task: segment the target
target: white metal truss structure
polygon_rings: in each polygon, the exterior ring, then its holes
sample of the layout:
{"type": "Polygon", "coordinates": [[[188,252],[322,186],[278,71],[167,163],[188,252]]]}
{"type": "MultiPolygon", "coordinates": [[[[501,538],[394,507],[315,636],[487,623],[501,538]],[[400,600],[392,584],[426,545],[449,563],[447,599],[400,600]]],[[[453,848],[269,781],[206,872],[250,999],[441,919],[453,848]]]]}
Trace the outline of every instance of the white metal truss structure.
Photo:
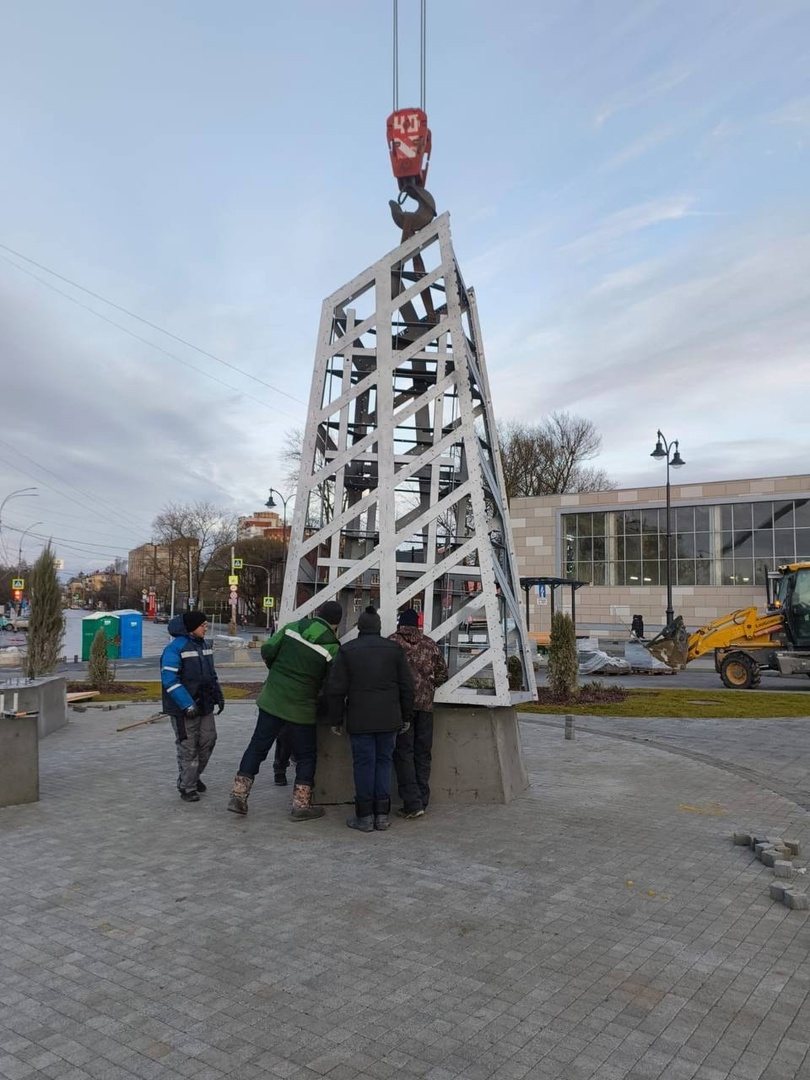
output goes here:
{"type": "Polygon", "coordinates": [[[359,614],[369,604],[380,610],[384,635],[394,631],[399,610],[412,605],[423,612],[424,630],[443,648],[451,678],[435,695],[440,702],[502,706],[536,698],[535,682],[521,602],[518,575],[474,292],[464,286],[453,252],[448,217],[445,213],[325,300],[323,305],[281,608],[282,622],[311,613],[325,600],[339,599],[351,637],[359,614]]]}

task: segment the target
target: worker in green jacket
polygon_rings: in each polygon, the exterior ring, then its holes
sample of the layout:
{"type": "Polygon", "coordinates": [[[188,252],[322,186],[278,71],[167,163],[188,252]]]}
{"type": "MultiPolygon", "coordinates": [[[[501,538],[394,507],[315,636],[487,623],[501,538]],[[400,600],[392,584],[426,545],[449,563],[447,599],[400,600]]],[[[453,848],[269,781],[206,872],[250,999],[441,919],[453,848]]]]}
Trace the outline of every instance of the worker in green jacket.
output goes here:
{"type": "Polygon", "coordinates": [[[340,647],[336,632],[343,615],[342,606],[333,600],[320,605],[315,615],[284,625],[262,645],[261,654],[269,672],[257,701],[258,717],[254,732],[240,763],[228,805],[228,810],[243,815],[247,813],[247,800],[256,775],[282,729],[286,726],[296,763],[296,771],[291,813],[292,820],[309,820],[323,815],[323,808],[311,805],[317,755],[316,730],[316,711],[318,698],[330,665],[340,647]]]}

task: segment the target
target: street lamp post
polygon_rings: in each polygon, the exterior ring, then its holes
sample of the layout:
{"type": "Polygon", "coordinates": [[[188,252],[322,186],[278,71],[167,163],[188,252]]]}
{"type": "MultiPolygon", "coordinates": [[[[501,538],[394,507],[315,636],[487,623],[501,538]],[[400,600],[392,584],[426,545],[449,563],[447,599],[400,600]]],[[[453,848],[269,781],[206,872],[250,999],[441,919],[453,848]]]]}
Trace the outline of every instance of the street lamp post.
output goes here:
{"type": "Polygon", "coordinates": [[[18,576],[20,575],[22,559],[22,552],[24,539],[29,532],[37,526],[44,524],[41,520],[28,526],[23,532],[20,538],[18,553],[18,559],[17,568],[18,576]]]}
{"type": "Polygon", "coordinates": [[[269,509],[274,509],[278,506],[273,497],[275,494],[283,505],[283,557],[282,582],[286,574],[286,565],[288,553],[287,514],[287,508],[288,502],[294,500],[294,495],[291,495],[286,498],[279,492],[275,489],[269,488],[269,497],[265,505],[269,509]]]}
{"type": "Polygon", "coordinates": [[[666,459],[666,577],[667,595],[666,626],[670,625],[674,619],[672,592],[671,548],[671,501],[670,468],[681,468],[685,463],[679,453],[679,441],[668,442],[662,432],[658,429],[656,445],[650,456],[657,460],[666,459]]]}
{"type": "MultiPolygon", "coordinates": [[[[271,580],[271,575],[269,569],[258,564],[253,564],[243,563],[243,566],[246,567],[264,571],[267,576],[267,596],[270,596],[271,580]]],[[[270,625],[270,608],[266,608],[266,627],[269,631],[270,625]]]]}
{"type": "Polygon", "coordinates": [[[34,487],[28,487],[21,489],[16,489],[3,498],[0,504],[0,538],[2,535],[2,517],[3,511],[7,502],[16,497],[34,497],[38,496],[38,490],[34,487]]]}

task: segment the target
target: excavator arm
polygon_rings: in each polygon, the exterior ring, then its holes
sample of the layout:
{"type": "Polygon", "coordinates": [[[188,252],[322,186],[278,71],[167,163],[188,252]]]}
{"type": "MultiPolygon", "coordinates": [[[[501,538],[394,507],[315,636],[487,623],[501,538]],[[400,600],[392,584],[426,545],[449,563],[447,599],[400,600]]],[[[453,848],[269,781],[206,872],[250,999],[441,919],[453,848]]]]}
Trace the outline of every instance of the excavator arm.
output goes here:
{"type": "Polygon", "coordinates": [[[760,614],[755,606],[726,614],[701,627],[690,635],[686,630],[683,619],[679,616],[646,645],[648,651],[656,658],[676,669],[682,669],[692,660],[720,648],[727,649],[737,646],[758,646],[769,645],[773,634],[780,632],[784,629],[784,618],[781,612],[760,614]]]}

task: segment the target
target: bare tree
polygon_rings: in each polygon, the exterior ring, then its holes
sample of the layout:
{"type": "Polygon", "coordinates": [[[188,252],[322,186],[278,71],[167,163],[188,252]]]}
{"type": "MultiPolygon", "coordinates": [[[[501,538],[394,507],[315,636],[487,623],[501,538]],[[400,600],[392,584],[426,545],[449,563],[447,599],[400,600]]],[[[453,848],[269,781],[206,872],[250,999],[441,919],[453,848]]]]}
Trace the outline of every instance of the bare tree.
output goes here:
{"type": "Polygon", "coordinates": [[[185,505],[168,504],[153,521],[154,539],[168,551],[168,557],[159,569],[164,577],[172,578],[187,585],[189,594],[198,603],[203,585],[217,551],[227,545],[235,542],[237,533],[237,518],[208,502],[197,502],[185,505]]]}
{"type": "Polygon", "coordinates": [[[601,447],[601,438],[592,421],[560,411],[534,425],[511,423],[499,425],[498,432],[507,498],[604,490],[616,487],[604,471],[584,464],[597,456],[601,447]]]}
{"type": "MultiPolygon", "coordinates": [[[[300,427],[286,430],[280,457],[285,470],[285,481],[290,489],[295,489],[298,484],[303,457],[304,432],[300,427]]],[[[307,525],[314,528],[320,527],[332,518],[334,511],[334,479],[327,479],[316,487],[310,494],[310,501],[307,511],[307,525]]],[[[317,470],[326,465],[326,450],[335,448],[324,425],[319,425],[316,438],[314,465],[317,470]]]]}
{"type": "Polygon", "coordinates": [[[285,471],[284,479],[287,486],[291,489],[295,488],[298,482],[301,464],[304,433],[302,428],[292,428],[285,431],[283,447],[280,453],[280,458],[285,471]]]}

